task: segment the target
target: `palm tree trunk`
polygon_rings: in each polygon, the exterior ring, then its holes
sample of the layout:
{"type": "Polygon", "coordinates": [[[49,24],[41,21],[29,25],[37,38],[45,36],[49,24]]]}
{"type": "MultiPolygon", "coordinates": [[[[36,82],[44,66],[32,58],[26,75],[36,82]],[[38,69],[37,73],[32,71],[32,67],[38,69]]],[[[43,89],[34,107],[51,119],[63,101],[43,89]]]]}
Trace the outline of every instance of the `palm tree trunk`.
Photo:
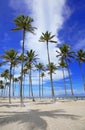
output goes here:
{"type": "Polygon", "coordinates": [[[7,78],[5,83],[6,93],[6,98],[7,96],[7,91],[8,93],[6,84],[7,82],[7,78]]]}
{"type": "Polygon", "coordinates": [[[4,92],[4,97],[6,97],[6,79],[5,77],[5,81],[4,92]]]}
{"type": "MultiPolygon", "coordinates": [[[[55,97],[54,92],[54,90],[52,78],[51,69],[50,71],[50,77],[51,85],[52,93],[52,97],[55,97]]],[[[48,62],[50,68],[50,58],[48,45],[48,40],[47,42],[47,49],[48,61],[48,62]]]]}
{"type": "Polygon", "coordinates": [[[65,95],[67,95],[66,89],[66,85],[65,76],[63,68],[62,67],[63,77],[64,83],[65,95]]]}
{"type": "Polygon", "coordinates": [[[82,64],[80,63],[79,63],[81,71],[83,84],[84,86],[84,92],[85,90],[85,84],[84,75],[83,71],[84,72],[82,68],[82,64]]]}
{"type": "Polygon", "coordinates": [[[22,49],[22,57],[21,70],[21,82],[20,91],[20,95],[21,107],[23,104],[23,98],[22,93],[23,81],[23,70],[24,58],[24,45],[25,33],[25,28],[23,31],[23,36],[22,49]]]}
{"type": "Polygon", "coordinates": [[[43,76],[42,78],[42,98],[43,96],[43,76]]]}
{"type": "Polygon", "coordinates": [[[52,98],[56,97],[55,96],[54,91],[53,81],[52,77],[52,73],[50,74],[51,78],[50,76],[51,80],[51,84],[52,88],[52,98]]]}
{"type": "Polygon", "coordinates": [[[15,96],[14,91],[14,80],[13,83],[13,98],[15,96]]]}
{"type": "Polygon", "coordinates": [[[3,97],[3,89],[1,89],[1,97],[3,97]]]}
{"type": "Polygon", "coordinates": [[[68,76],[69,74],[70,85],[72,96],[74,95],[73,91],[72,82],[70,74],[70,72],[69,68],[68,63],[65,64],[67,64],[68,76]]]}
{"type": "Polygon", "coordinates": [[[31,90],[33,101],[35,101],[33,92],[32,83],[32,79],[31,72],[31,68],[30,70],[30,82],[31,90]]]}
{"type": "Polygon", "coordinates": [[[12,84],[13,92],[13,98],[14,96],[14,68],[13,71],[13,86],[12,84]]]}
{"type": "Polygon", "coordinates": [[[30,72],[29,74],[29,98],[30,96],[30,72]]]}
{"type": "Polygon", "coordinates": [[[23,86],[23,98],[24,96],[24,92],[25,80],[25,76],[24,74],[23,86]]]}
{"type": "Polygon", "coordinates": [[[40,89],[41,91],[40,86],[40,69],[39,71],[39,96],[41,99],[41,94],[40,89]]]}
{"type": "Polygon", "coordinates": [[[9,103],[11,103],[11,77],[12,65],[10,65],[10,80],[9,93],[9,103]]]}
{"type": "Polygon", "coordinates": [[[48,40],[47,42],[47,50],[48,60],[49,66],[50,64],[50,58],[48,45],[48,40]]]}

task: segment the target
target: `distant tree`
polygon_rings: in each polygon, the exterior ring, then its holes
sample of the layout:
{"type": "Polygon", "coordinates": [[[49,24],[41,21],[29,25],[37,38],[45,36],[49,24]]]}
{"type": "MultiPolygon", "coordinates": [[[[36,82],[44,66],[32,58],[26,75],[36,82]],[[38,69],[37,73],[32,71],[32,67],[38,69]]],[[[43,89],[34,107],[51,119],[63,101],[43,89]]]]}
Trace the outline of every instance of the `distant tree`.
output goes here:
{"type": "Polygon", "coordinates": [[[38,58],[38,55],[35,54],[35,51],[31,50],[29,51],[27,51],[26,54],[26,66],[29,71],[29,97],[30,95],[30,91],[31,89],[31,93],[32,95],[33,101],[35,101],[33,92],[32,83],[32,70],[36,63],[38,58]]]}
{"type": "Polygon", "coordinates": [[[65,77],[64,68],[68,67],[67,66],[65,62],[65,61],[62,60],[59,64],[59,68],[62,68],[63,77],[64,83],[65,95],[67,95],[66,86],[66,82],[65,77]]]}
{"type": "Polygon", "coordinates": [[[84,92],[85,90],[85,85],[84,72],[82,67],[82,63],[85,62],[85,50],[84,52],[81,48],[80,50],[78,50],[77,54],[74,55],[76,55],[76,59],[79,63],[80,69],[81,69],[82,79],[84,87],[84,92]]]}
{"type": "Polygon", "coordinates": [[[5,54],[1,56],[5,61],[2,62],[2,64],[9,63],[10,67],[9,72],[10,77],[10,81],[9,94],[9,103],[11,103],[11,85],[12,73],[12,69],[14,61],[16,61],[18,52],[13,49],[9,49],[11,50],[5,51],[5,54]]]}
{"type": "Polygon", "coordinates": [[[4,85],[3,84],[3,80],[0,80],[0,89],[2,90],[1,93],[2,91],[1,95],[2,97],[3,93],[4,85]]]}
{"type": "MultiPolygon", "coordinates": [[[[56,41],[52,40],[55,36],[56,35],[51,35],[51,32],[45,31],[47,32],[43,33],[42,34],[39,41],[42,42],[46,42],[47,49],[48,63],[50,67],[50,59],[49,48],[48,44],[51,42],[52,43],[58,43],[56,41]]],[[[54,94],[54,89],[52,85],[53,85],[52,82],[51,83],[52,93],[52,97],[56,96],[54,94]]],[[[50,71],[50,81],[52,80],[52,76],[50,71]]]]}
{"type": "Polygon", "coordinates": [[[41,73],[42,83],[42,98],[43,96],[43,78],[45,75],[45,73],[43,72],[41,73]]]}
{"type": "Polygon", "coordinates": [[[19,81],[18,77],[14,77],[14,90],[16,93],[16,83],[20,82],[19,81]]]}
{"type": "Polygon", "coordinates": [[[40,74],[43,69],[44,71],[44,65],[42,63],[38,63],[36,66],[36,67],[39,72],[39,96],[41,99],[41,94],[40,81],[40,74]]]}
{"type": "Polygon", "coordinates": [[[68,72],[70,83],[71,91],[72,95],[74,95],[73,90],[72,81],[69,67],[68,63],[69,63],[71,58],[74,58],[74,53],[75,52],[71,51],[71,47],[67,44],[64,44],[58,47],[59,49],[59,51],[55,51],[59,54],[55,57],[60,57],[61,61],[62,61],[62,60],[66,62],[68,72]]]}
{"type": "Polygon", "coordinates": [[[5,95],[6,93],[6,86],[7,80],[9,76],[9,70],[7,69],[3,71],[1,75],[2,78],[4,78],[4,96],[7,96],[5,95]]]}
{"type": "Polygon", "coordinates": [[[52,62],[48,65],[47,66],[47,71],[48,69],[49,73],[47,73],[51,75],[51,83],[53,87],[52,88],[52,96],[56,95],[55,94],[54,91],[53,78],[53,72],[54,74],[56,69],[57,69],[56,65],[52,62]]]}

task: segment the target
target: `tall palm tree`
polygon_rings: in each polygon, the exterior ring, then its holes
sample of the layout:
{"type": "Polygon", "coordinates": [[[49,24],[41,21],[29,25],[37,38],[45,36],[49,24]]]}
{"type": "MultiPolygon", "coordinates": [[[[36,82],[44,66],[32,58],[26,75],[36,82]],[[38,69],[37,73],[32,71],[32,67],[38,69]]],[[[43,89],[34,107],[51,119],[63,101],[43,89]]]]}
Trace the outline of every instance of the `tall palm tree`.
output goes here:
{"type": "Polygon", "coordinates": [[[31,50],[29,51],[27,51],[26,54],[26,64],[27,68],[29,71],[29,97],[30,95],[30,90],[31,90],[33,101],[35,101],[34,98],[33,94],[34,95],[33,93],[32,82],[32,69],[35,64],[36,64],[38,57],[36,56],[39,56],[35,54],[35,51],[31,50]]]}
{"type": "Polygon", "coordinates": [[[12,76],[11,78],[12,74],[12,66],[14,62],[15,60],[16,62],[18,52],[13,49],[9,49],[11,50],[5,51],[5,54],[1,56],[5,61],[1,64],[9,63],[10,67],[9,72],[10,77],[10,81],[9,94],[9,103],[11,103],[11,80],[12,76]]]}
{"type": "Polygon", "coordinates": [[[49,66],[49,63],[47,66],[47,70],[49,71],[48,75],[49,73],[51,75],[51,79],[52,91],[52,96],[54,97],[55,94],[54,91],[53,78],[53,72],[54,74],[56,69],[58,68],[56,66],[52,61],[49,66]]]}
{"type": "Polygon", "coordinates": [[[42,63],[38,63],[36,66],[36,67],[39,72],[39,96],[41,99],[41,95],[40,82],[40,74],[43,69],[44,71],[44,65],[42,63]]]}
{"type": "Polygon", "coordinates": [[[24,64],[23,66],[24,58],[24,46],[25,36],[26,32],[34,33],[34,30],[37,28],[33,27],[32,26],[33,19],[31,17],[23,15],[20,15],[18,16],[14,19],[15,25],[16,23],[16,28],[12,29],[14,31],[22,30],[23,34],[23,38],[21,39],[23,39],[22,46],[22,57],[21,70],[21,81],[20,94],[21,105],[23,105],[22,91],[22,87],[23,75],[23,68],[24,64]]]}
{"type": "Polygon", "coordinates": [[[45,75],[45,73],[43,72],[41,73],[42,83],[42,98],[43,96],[43,78],[45,75]]]}
{"type": "MultiPolygon", "coordinates": [[[[42,34],[39,41],[42,42],[46,42],[47,51],[48,59],[48,63],[50,67],[50,58],[49,49],[49,45],[48,47],[49,42],[54,43],[58,43],[56,41],[52,40],[55,36],[56,35],[51,35],[51,32],[45,31],[47,32],[43,33],[42,34]]],[[[51,83],[52,93],[53,94],[52,97],[54,97],[54,90],[52,85],[52,81],[51,83]]],[[[51,78],[52,76],[50,72],[50,74],[50,80],[51,82],[51,78]]]]}
{"type": "Polygon", "coordinates": [[[62,68],[63,77],[64,83],[65,95],[67,95],[66,86],[66,82],[65,77],[64,68],[68,67],[67,66],[65,62],[65,61],[62,60],[59,64],[59,68],[62,68]]]}
{"type": "Polygon", "coordinates": [[[84,87],[84,92],[85,90],[85,85],[84,72],[82,67],[82,63],[85,62],[85,50],[84,52],[81,48],[80,50],[78,50],[77,54],[74,55],[76,55],[76,59],[79,63],[80,69],[81,69],[82,79],[84,87]]]}
{"type": "Polygon", "coordinates": [[[60,57],[61,61],[64,60],[66,63],[69,77],[71,90],[72,95],[74,95],[73,91],[72,82],[70,71],[68,63],[69,63],[71,58],[74,58],[74,53],[75,52],[71,51],[71,47],[67,44],[63,44],[63,45],[58,47],[60,51],[55,51],[59,54],[55,57],[60,57]]]}

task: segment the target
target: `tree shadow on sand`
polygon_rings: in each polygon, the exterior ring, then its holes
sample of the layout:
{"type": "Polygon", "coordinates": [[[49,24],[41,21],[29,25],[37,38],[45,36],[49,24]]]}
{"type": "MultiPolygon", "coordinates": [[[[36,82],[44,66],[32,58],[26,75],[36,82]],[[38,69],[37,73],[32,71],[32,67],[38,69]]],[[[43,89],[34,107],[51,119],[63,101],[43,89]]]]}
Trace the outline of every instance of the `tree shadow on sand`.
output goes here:
{"type": "Polygon", "coordinates": [[[7,124],[14,123],[18,122],[18,125],[24,124],[24,126],[26,126],[25,130],[46,130],[47,126],[47,122],[45,121],[45,117],[54,118],[54,119],[57,118],[63,118],[68,120],[69,119],[74,120],[78,120],[80,117],[79,116],[65,113],[66,112],[62,109],[55,110],[51,111],[41,111],[38,109],[34,110],[28,110],[28,112],[2,112],[8,115],[4,115],[0,116],[0,126],[6,125],[7,124]]]}

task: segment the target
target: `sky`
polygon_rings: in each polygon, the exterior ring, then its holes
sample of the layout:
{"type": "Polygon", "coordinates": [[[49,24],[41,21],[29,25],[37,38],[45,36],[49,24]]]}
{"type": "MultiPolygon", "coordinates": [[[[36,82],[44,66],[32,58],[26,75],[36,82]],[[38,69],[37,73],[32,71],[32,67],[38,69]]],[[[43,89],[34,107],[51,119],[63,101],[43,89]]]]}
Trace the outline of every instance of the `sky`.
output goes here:
{"type": "MultiPolygon", "coordinates": [[[[47,58],[46,44],[44,43],[39,43],[39,39],[42,33],[43,32],[47,31],[52,32],[52,34],[57,36],[53,39],[57,41],[57,44],[49,44],[49,49],[50,53],[51,61],[58,65],[59,61],[60,60],[56,58],[56,50],[58,50],[58,45],[63,45],[61,44],[66,43],[70,45],[72,50],[76,51],[79,49],[84,49],[85,51],[85,0],[23,0],[4,0],[0,2],[0,51],[0,55],[4,54],[4,51],[13,48],[19,52],[20,54],[21,50],[22,37],[22,33],[21,31],[13,32],[10,30],[15,27],[14,21],[14,18],[20,14],[31,16],[34,20],[33,26],[37,27],[37,30],[35,31],[36,35],[35,35],[28,33],[26,34],[25,43],[25,50],[29,50],[31,49],[35,50],[39,57],[39,61],[43,63],[43,64],[47,64],[48,63],[47,58]]],[[[73,88],[75,95],[85,95],[84,93],[81,75],[79,65],[75,60],[71,60],[73,61],[69,64],[73,84],[73,88]]],[[[53,78],[55,90],[56,95],[63,94],[64,94],[63,77],[62,72],[61,70],[57,70],[53,76],[53,78]]],[[[47,72],[45,79],[44,77],[45,95],[52,93],[50,91],[50,85],[49,76],[47,72]]],[[[33,78],[33,88],[36,92],[36,96],[37,95],[38,81],[38,72],[36,72],[32,74],[33,78]]],[[[65,70],[65,74],[67,87],[68,94],[70,94],[70,90],[69,81],[67,70],[65,70]]],[[[27,76],[26,79],[25,92],[28,94],[27,88],[28,78],[27,76]]],[[[16,76],[19,76],[20,66],[18,66],[18,70],[16,67],[16,76]]],[[[1,67],[0,72],[3,72],[6,67],[8,67],[8,65],[4,65],[6,66],[1,67]]],[[[85,66],[83,63],[82,67],[84,72],[85,72],[85,66]]]]}

